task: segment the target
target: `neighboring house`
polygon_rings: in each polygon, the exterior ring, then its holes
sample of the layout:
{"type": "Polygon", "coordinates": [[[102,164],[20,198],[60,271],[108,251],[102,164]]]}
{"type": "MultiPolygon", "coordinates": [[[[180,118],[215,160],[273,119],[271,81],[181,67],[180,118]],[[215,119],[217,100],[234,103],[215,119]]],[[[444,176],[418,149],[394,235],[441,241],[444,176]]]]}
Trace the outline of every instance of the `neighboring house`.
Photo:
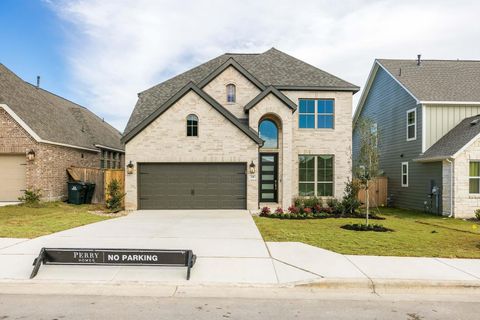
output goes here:
{"type": "Polygon", "coordinates": [[[68,177],[66,169],[71,166],[123,168],[124,158],[124,149],[120,139],[122,134],[87,109],[81,106],[24,81],[0,63],[0,165],[2,169],[0,189],[0,201],[17,201],[25,189],[40,188],[44,200],[62,200],[66,198],[68,177]]]}
{"type": "Polygon", "coordinates": [[[480,207],[479,179],[480,175],[477,135],[479,133],[475,115],[480,114],[480,61],[444,60],[423,60],[401,60],[379,59],[375,61],[353,119],[353,149],[354,159],[358,156],[359,142],[357,127],[360,119],[369,118],[373,121],[379,136],[380,167],[388,178],[388,192],[394,206],[421,210],[458,217],[472,217],[474,209],[480,207]]]}
{"type": "Polygon", "coordinates": [[[126,205],[128,209],[173,209],[244,208],[255,210],[264,205],[287,208],[296,196],[342,197],[346,180],[351,177],[351,133],[352,95],[360,89],[349,83],[273,48],[261,54],[224,54],[141,93],[122,138],[126,145],[126,162],[131,164],[133,173],[126,175],[126,205]]]}

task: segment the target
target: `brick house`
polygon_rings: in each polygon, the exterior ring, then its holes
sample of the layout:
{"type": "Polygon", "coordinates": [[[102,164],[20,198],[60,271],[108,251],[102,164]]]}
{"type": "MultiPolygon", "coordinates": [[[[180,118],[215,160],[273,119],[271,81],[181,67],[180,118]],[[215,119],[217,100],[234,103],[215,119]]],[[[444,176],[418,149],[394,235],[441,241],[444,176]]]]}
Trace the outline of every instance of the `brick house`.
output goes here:
{"type": "Polygon", "coordinates": [[[41,189],[43,200],[62,200],[66,198],[68,177],[66,169],[71,166],[123,168],[124,158],[124,148],[120,141],[121,134],[115,129],[87,109],[81,106],[38,87],[25,82],[0,63],[0,166],[1,170],[0,201],[16,201],[25,189],[37,188],[41,189]]]}
{"type": "Polygon", "coordinates": [[[122,138],[125,143],[126,160],[131,166],[131,172],[126,174],[126,209],[244,209],[255,210],[262,206],[288,208],[296,196],[341,197],[347,180],[351,177],[351,162],[352,96],[360,88],[273,48],[261,54],[224,54],[190,70],[140,93],[139,98],[122,138]]]}

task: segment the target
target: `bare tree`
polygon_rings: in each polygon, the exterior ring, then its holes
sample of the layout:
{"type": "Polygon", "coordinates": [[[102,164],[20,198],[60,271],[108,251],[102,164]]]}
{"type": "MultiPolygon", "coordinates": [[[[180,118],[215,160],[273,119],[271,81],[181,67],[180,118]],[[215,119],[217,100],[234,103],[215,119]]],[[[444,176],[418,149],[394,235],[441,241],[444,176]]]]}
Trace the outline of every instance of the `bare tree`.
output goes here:
{"type": "Polygon", "coordinates": [[[370,211],[369,196],[369,192],[370,182],[380,175],[379,165],[378,136],[377,125],[370,119],[366,118],[361,120],[357,123],[360,143],[360,148],[358,157],[354,167],[355,168],[354,173],[358,180],[359,180],[362,187],[366,192],[366,225],[369,225],[369,215],[370,211]]]}

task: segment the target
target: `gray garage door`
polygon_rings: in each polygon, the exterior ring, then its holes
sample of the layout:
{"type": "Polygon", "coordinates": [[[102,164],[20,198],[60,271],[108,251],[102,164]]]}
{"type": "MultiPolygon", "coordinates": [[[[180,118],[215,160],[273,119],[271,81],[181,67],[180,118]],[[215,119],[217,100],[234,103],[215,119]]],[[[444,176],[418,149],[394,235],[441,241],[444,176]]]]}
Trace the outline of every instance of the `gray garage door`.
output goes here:
{"type": "Polygon", "coordinates": [[[25,189],[26,181],[26,159],[24,154],[20,155],[0,155],[0,167],[2,171],[1,175],[0,188],[0,201],[18,201],[18,197],[22,196],[25,189]]]}
{"type": "Polygon", "coordinates": [[[138,165],[138,200],[140,209],[246,209],[246,163],[145,163],[138,165]]]}

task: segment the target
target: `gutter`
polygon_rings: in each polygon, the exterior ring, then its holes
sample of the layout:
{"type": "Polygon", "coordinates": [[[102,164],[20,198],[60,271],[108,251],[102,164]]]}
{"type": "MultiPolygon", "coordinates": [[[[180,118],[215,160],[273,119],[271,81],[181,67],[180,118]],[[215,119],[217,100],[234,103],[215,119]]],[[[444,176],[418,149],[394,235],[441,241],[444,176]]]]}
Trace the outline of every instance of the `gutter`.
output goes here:
{"type": "Polygon", "coordinates": [[[123,150],[115,148],[102,145],[98,144],[95,144],[95,147],[108,150],[114,151],[122,153],[125,153],[125,150],[123,150]]]}

